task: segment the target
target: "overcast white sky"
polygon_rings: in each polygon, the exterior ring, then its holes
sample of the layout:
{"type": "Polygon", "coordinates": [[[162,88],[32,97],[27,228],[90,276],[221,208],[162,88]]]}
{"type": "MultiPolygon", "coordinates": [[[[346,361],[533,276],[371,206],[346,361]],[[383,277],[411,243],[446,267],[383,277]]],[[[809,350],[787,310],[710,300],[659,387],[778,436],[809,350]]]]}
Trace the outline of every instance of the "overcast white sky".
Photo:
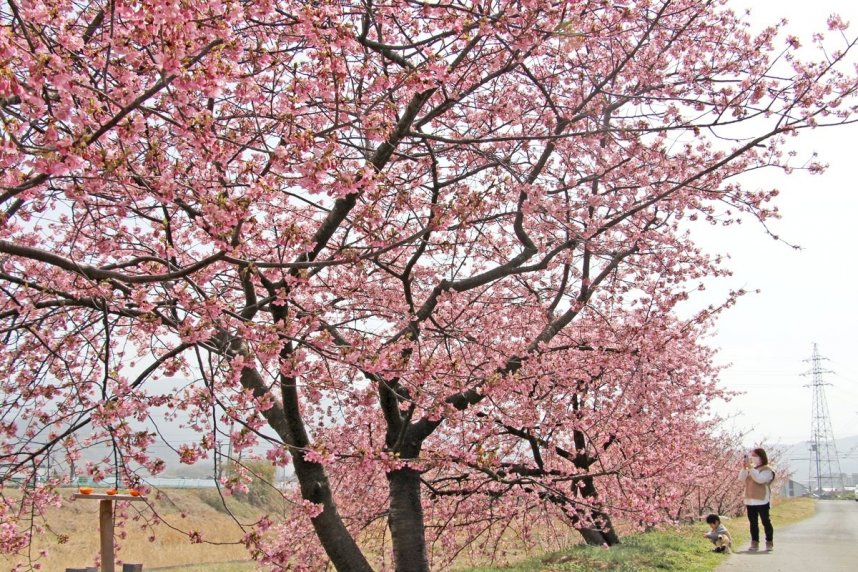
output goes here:
{"type": "MultiPolygon", "coordinates": [[[[758,184],[782,190],[778,202],[783,218],[772,226],[783,238],[802,247],[798,252],[767,237],[758,226],[751,224],[706,238],[705,246],[710,250],[730,253],[734,275],[728,282],[731,286],[762,290],[760,294],[747,296],[721,319],[716,337],[711,343],[722,348],[720,361],[734,364],[721,377],[724,387],[745,392],[717,411],[732,416],[735,427],[751,431],[748,442],[791,443],[809,439],[811,424],[811,378],[801,376],[811,365],[802,361],[811,356],[813,342],[818,344],[820,354],[829,359],[823,364],[834,373],[825,375],[827,399],[835,438],[858,435],[858,287],[855,245],[856,215],[858,211],[858,158],[857,154],[858,124],[804,134],[794,149],[809,156],[815,150],[830,167],[823,175],[812,176],[800,172],[787,177],[771,172],[758,184]]],[[[755,27],[788,18],[790,32],[808,46],[812,32],[826,30],[826,17],[835,12],[854,24],[848,35],[858,35],[858,3],[841,0],[788,1],[780,0],[731,0],[727,3],[738,10],[750,7],[755,27]]]]}

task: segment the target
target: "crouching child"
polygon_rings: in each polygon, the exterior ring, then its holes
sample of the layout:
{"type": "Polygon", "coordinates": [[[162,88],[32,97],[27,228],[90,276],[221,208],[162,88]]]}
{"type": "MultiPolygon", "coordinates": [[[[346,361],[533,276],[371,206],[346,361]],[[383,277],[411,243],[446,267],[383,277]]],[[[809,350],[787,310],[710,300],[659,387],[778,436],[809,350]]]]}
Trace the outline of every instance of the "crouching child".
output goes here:
{"type": "Polygon", "coordinates": [[[712,552],[729,553],[731,550],[732,539],[729,532],[726,527],[722,524],[719,516],[715,514],[709,514],[706,518],[706,522],[710,527],[710,531],[704,534],[715,546],[712,552]]]}

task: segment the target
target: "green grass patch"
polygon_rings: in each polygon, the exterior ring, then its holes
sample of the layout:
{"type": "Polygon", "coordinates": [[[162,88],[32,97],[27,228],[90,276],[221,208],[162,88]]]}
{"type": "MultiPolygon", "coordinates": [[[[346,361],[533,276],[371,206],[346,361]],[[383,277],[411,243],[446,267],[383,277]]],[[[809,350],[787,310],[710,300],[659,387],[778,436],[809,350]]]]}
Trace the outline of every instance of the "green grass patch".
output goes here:
{"type": "Polygon", "coordinates": [[[557,570],[581,572],[604,570],[623,572],[677,571],[692,572],[707,572],[713,570],[724,559],[724,555],[712,553],[708,541],[703,537],[704,527],[680,527],[627,536],[620,545],[606,549],[590,546],[577,546],[565,551],[542,556],[538,558],[527,560],[506,568],[475,568],[471,572],[503,571],[508,572],[527,572],[543,570],[557,570]]]}
{"type": "MultiPolygon", "coordinates": [[[[502,568],[492,567],[470,568],[467,572],[531,572],[549,570],[584,572],[604,570],[616,572],[710,572],[725,560],[725,555],[711,552],[712,544],[702,535],[710,529],[702,522],[693,525],[670,527],[655,531],[627,536],[622,539],[622,544],[606,549],[589,546],[576,546],[564,551],[545,555],[502,568]]],[[[776,533],[778,528],[812,516],[815,510],[814,500],[801,498],[779,500],[772,509],[772,518],[776,533]]],[[[747,519],[742,516],[724,521],[734,539],[734,548],[741,549],[748,541],[749,536],[747,519]]]]}

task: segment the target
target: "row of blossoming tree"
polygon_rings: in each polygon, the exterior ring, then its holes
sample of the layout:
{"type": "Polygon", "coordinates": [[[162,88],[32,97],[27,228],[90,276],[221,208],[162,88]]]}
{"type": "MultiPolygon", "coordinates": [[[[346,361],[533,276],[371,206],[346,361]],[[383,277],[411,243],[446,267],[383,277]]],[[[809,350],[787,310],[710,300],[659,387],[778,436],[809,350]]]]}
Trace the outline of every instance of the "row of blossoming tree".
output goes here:
{"type": "Polygon", "coordinates": [[[110,466],[91,465],[93,475],[118,470],[129,481],[164,467],[152,451],[154,417],[180,418],[199,438],[175,445],[188,464],[210,456],[224,437],[245,449],[266,441],[270,460],[295,472],[294,507],[283,522],[265,519],[247,538],[256,557],[276,567],[423,570],[447,566],[462,550],[493,552],[510,526],[521,532],[569,526],[591,543],[617,543],[614,519],[645,527],[679,515],[690,494],[725,454],[707,405],[720,396],[712,353],[700,340],[741,291],[715,305],[688,311],[689,297],[707,280],[727,273],[720,259],[699,251],[686,231],[696,223],[725,227],[743,218],[764,222],[776,213],[773,190],[744,189],[737,176],[763,167],[790,169],[789,139],[805,129],[853,121],[856,76],[846,65],[853,43],[837,16],[808,51],[773,27],[756,34],[722,2],[693,0],[255,1],[10,0],[0,11],[0,473],[0,550],[13,553],[28,545],[36,516],[59,498],[60,479],[35,483],[42,464],[60,452],[73,464],[90,443],[110,443],[110,466]],[[13,478],[27,485],[10,496],[13,478]]]}

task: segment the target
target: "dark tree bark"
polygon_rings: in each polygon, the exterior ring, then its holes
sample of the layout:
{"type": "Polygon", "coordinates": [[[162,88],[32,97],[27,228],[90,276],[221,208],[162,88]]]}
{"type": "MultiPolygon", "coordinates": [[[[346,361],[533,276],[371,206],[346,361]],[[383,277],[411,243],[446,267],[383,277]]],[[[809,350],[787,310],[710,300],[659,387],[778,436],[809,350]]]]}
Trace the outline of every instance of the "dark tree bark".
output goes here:
{"type": "MultiPolygon", "coordinates": [[[[310,443],[299,411],[297,389],[294,382],[284,378],[281,382],[281,389],[283,396],[283,408],[277,404],[262,412],[269,424],[289,448],[303,499],[321,505],[324,510],[312,520],[315,531],[329,558],[338,572],[372,572],[372,569],[351,534],[343,523],[333,498],[329,480],[323,466],[305,459],[302,450],[310,443]]],[[[269,390],[258,372],[250,368],[244,368],[240,379],[243,386],[253,391],[254,395],[258,397],[266,394],[269,390]]]]}
{"type": "Polygon", "coordinates": [[[430,572],[426,550],[424,518],[421,500],[421,484],[418,471],[410,468],[405,468],[387,473],[390,492],[390,508],[389,523],[392,539],[396,572],[430,572]]]}
{"type": "Polygon", "coordinates": [[[597,527],[575,527],[588,545],[595,545],[599,546],[604,545],[612,546],[620,544],[620,540],[612,523],[610,516],[601,510],[591,509],[588,516],[595,523],[597,527]]]}
{"type": "MultiPolygon", "coordinates": [[[[588,500],[592,508],[588,509],[584,516],[586,521],[595,526],[575,526],[588,545],[605,545],[612,546],[620,543],[619,538],[608,514],[597,507],[599,503],[599,495],[592,476],[587,476],[580,483],[573,486],[573,490],[581,497],[588,500]]],[[[596,459],[585,453],[578,453],[571,459],[577,468],[587,470],[592,466],[596,459]]],[[[582,432],[576,430],[572,434],[578,451],[585,451],[587,446],[586,437],[582,432]]],[[[604,450],[609,446],[613,440],[603,445],[604,450]]],[[[577,400],[575,406],[576,411],[578,407],[577,400]]]]}

